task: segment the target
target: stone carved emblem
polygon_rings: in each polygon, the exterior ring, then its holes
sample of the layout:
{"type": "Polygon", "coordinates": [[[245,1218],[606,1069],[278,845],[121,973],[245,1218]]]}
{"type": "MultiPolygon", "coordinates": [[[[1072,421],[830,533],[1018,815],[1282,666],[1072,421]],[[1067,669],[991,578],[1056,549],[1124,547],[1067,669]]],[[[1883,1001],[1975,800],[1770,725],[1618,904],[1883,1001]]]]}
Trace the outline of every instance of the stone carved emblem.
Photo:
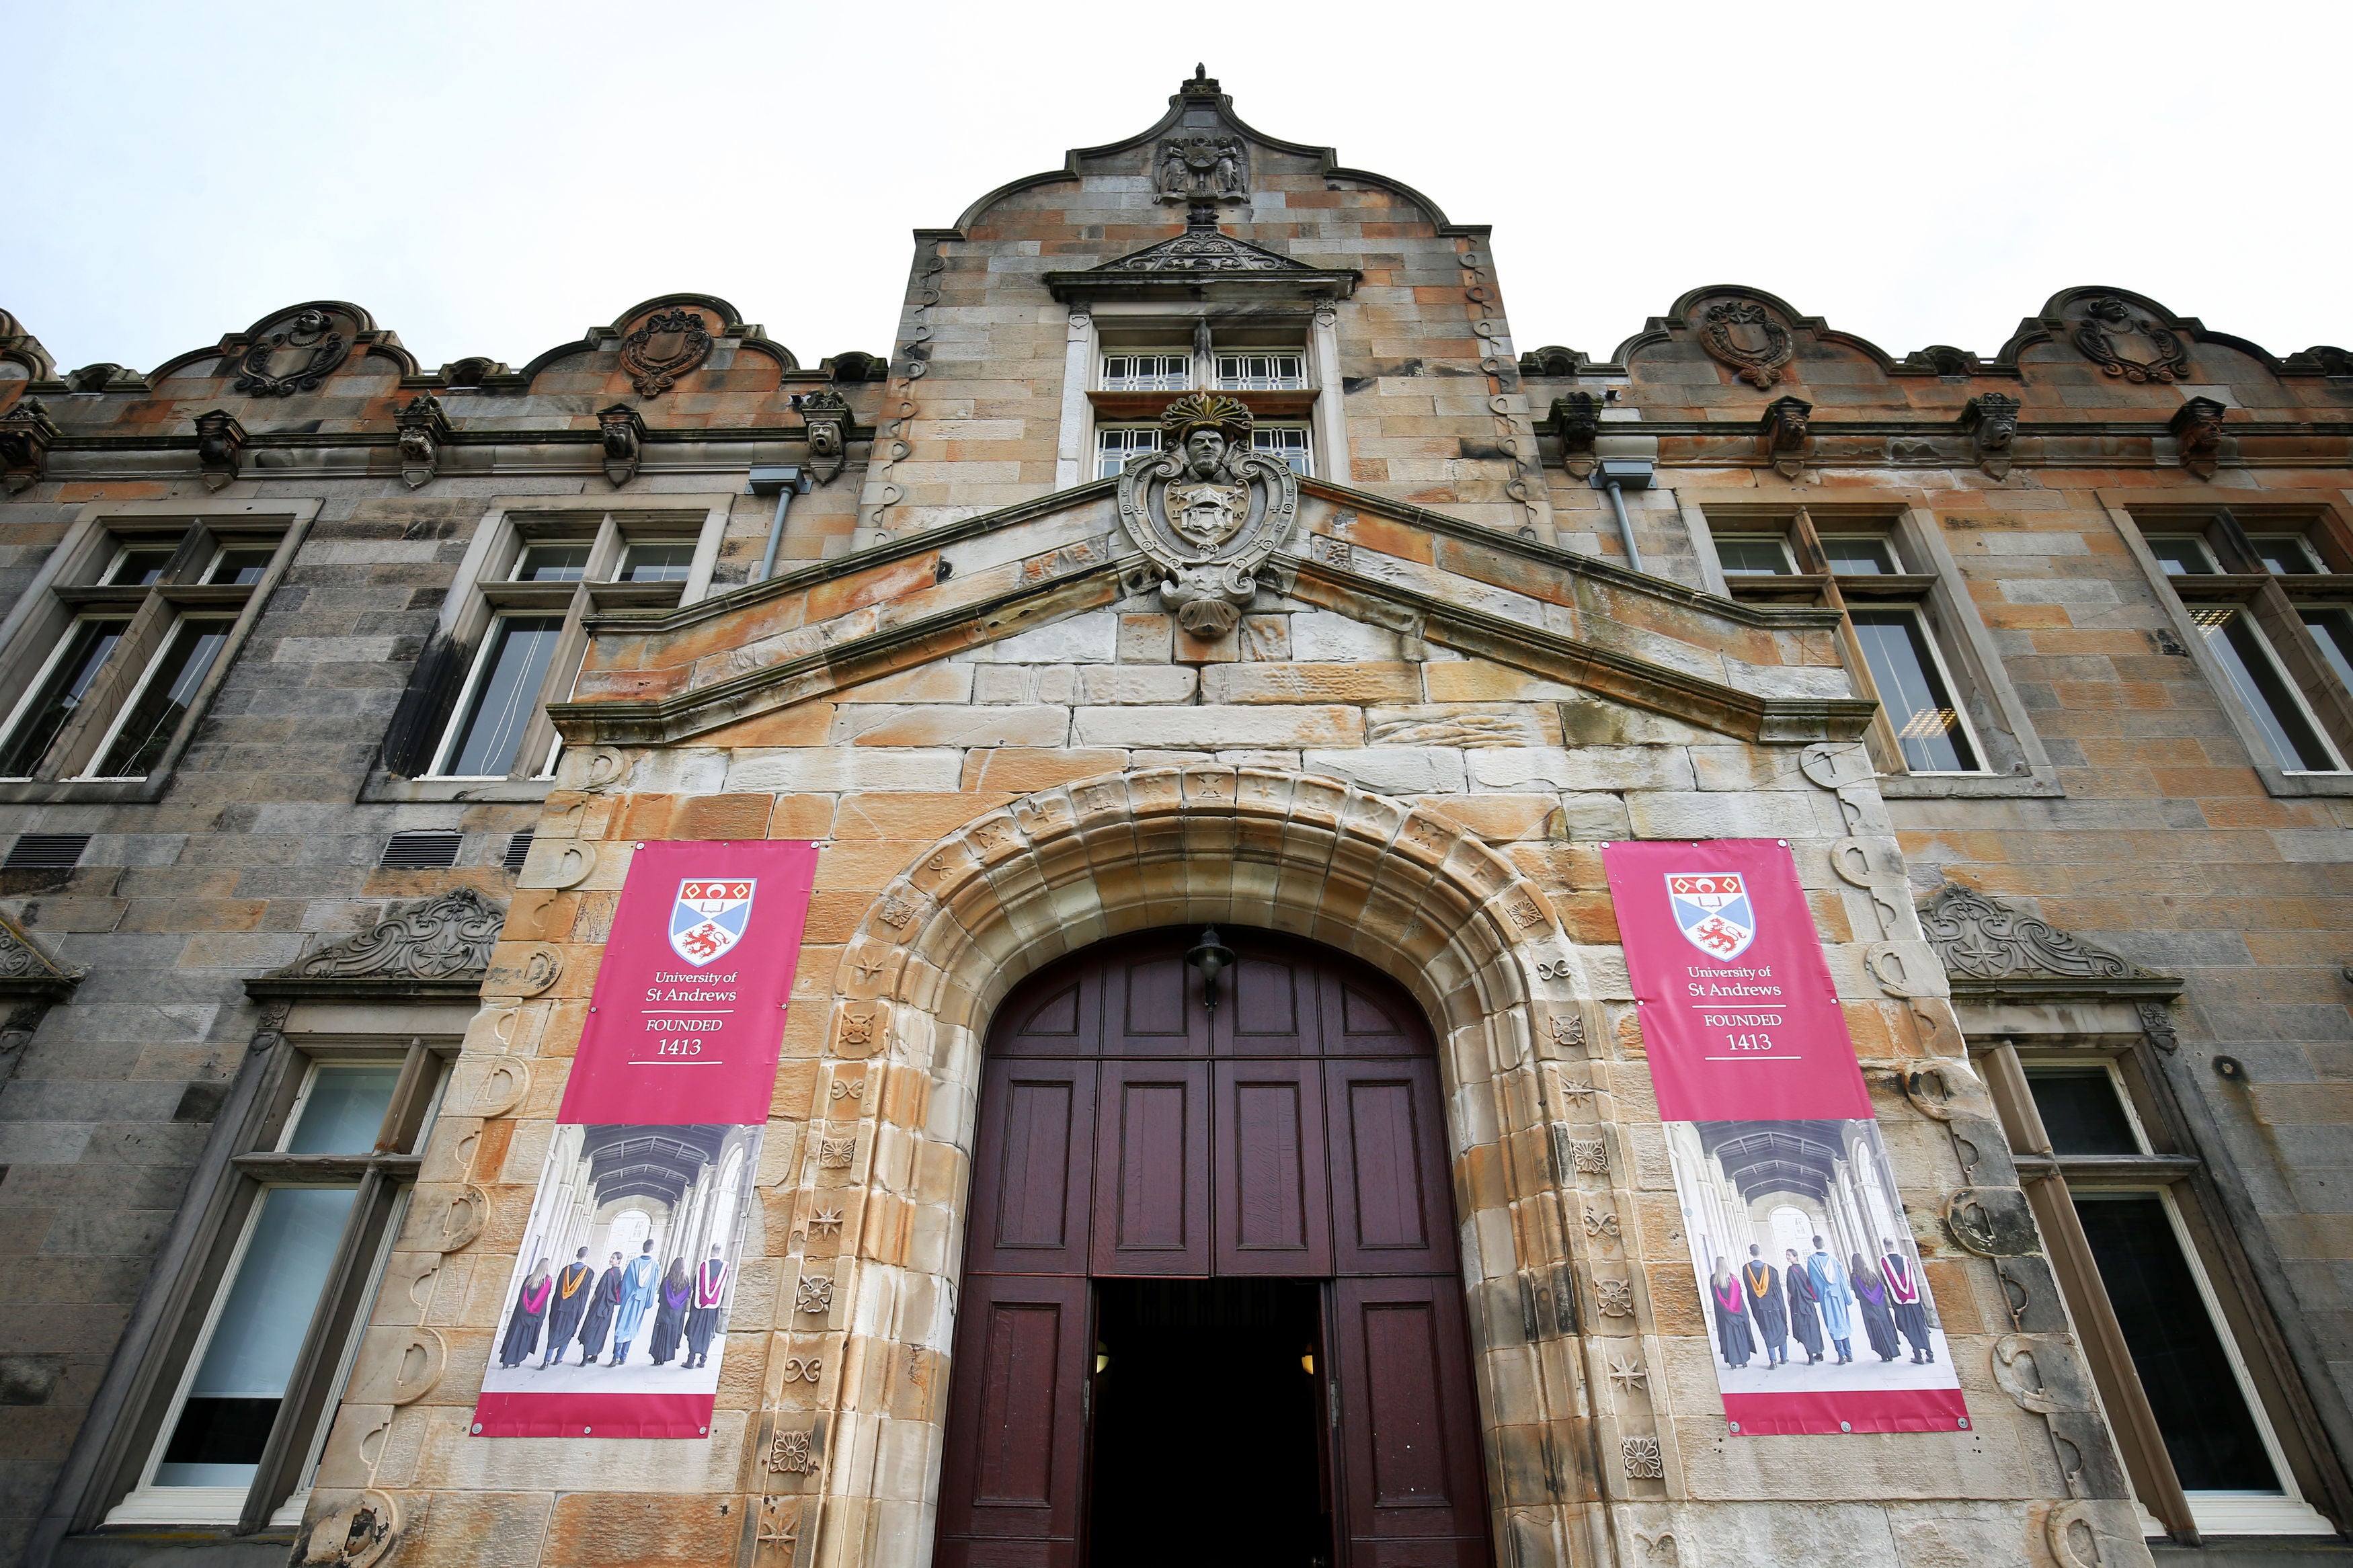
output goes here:
{"type": "Polygon", "coordinates": [[[1293,528],[1297,504],[1297,477],[1286,465],[1250,450],[1251,411],[1237,398],[1197,392],[1173,402],[1163,414],[1164,450],[1133,458],[1119,481],[1119,510],[1125,531],[1160,572],[1162,600],[1189,634],[1212,639],[1232,634],[1258,588],[1253,574],[1284,541],[1293,528]]]}
{"type": "Polygon", "coordinates": [[[2134,968],[2119,955],[2084,942],[2072,933],[2007,907],[1974,889],[1949,883],[1919,913],[1927,942],[1951,974],[1979,980],[1997,980],[2014,977],[2126,978],[2134,968]]]}
{"type": "Polygon", "coordinates": [[[2174,383],[2188,372],[2187,349],[2178,335],[2152,319],[2136,317],[2127,302],[2114,295],[2100,295],[2088,301],[2084,318],[2075,323],[2073,335],[2077,347],[2106,374],[2136,382],[2174,383]]]}
{"type": "Polygon", "coordinates": [[[620,352],[621,366],[631,374],[633,386],[640,396],[651,397],[673,387],[677,379],[704,363],[714,345],[705,317],[696,311],[681,308],[652,314],[624,340],[620,352]]]}
{"type": "Polygon", "coordinates": [[[235,391],[259,396],[285,396],[315,390],[350,353],[350,338],[334,330],[333,319],[325,311],[308,307],[296,314],[284,331],[265,336],[249,347],[238,362],[239,374],[232,387],[235,391]]]}
{"type": "Polygon", "coordinates": [[[1158,202],[1170,203],[1207,200],[1231,204],[1249,200],[1249,162],[1247,146],[1237,135],[1194,133],[1165,138],[1159,142],[1155,156],[1158,202]]]}
{"type": "Polygon", "coordinates": [[[312,979],[396,978],[440,979],[483,974],[503,923],[505,910],[468,886],[436,898],[405,907],[366,931],[324,948],[276,973],[281,976],[312,979]]]}
{"type": "Polygon", "coordinates": [[[1701,319],[1700,340],[1707,353],[1734,370],[1736,376],[1764,391],[1781,380],[1782,370],[1794,353],[1791,335],[1759,302],[1733,300],[1719,301],[1708,307],[1701,319]]]}

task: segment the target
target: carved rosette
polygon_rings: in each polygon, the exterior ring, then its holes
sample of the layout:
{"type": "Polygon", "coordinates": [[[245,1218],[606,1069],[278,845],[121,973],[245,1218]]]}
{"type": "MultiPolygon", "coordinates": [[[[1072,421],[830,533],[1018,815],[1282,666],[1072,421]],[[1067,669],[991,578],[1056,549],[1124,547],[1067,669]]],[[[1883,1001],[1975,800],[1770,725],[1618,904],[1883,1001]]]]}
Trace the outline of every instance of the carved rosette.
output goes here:
{"type": "Polygon", "coordinates": [[[1231,634],[1258,589],[1254,574],[1288,537],[1297,508],[1297,477],[1286,465],[1250,450],[1251,412],[1237,398],[1193,393],[1170,405],[1163,414],[1164,450],[1133,459],[1119,479],[1118,506],[1125,531],[1160,572],[1162,600],[1189,634],[1211,639],[1231,634]]]}
{"type": "Polygon", "coordinates": [[[698,311],[679,308],[652,314],[624,340],[620,352],[621,365],[631,376],[634,388],[641,397],[653,397],[672,387],[679,378],[703,363],[714,347],[707,320],[698,311]]]}
{"type": "Polygon", "coordinates": [[[1767,391],[1779,381],[1794,352],[1791,333],[1760,303],[1752,300],[1724,300],[1708,306],[1700,317],[1697,336],[1708,354],[1733,370],[1737,378],[1767,391]]]}

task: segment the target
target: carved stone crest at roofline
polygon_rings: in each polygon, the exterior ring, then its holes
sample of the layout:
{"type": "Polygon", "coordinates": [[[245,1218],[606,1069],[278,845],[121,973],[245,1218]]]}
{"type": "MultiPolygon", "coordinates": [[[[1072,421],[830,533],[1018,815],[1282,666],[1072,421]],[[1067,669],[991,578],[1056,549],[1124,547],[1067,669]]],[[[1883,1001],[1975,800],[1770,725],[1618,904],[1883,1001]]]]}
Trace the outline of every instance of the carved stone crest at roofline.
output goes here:
{"type": "Polygon", "coordinates": [[[1731,368],[1739,379],[1767,391],[1779,381],[1793,354],[1793,340],[1788,328],[1775,319],[1764,304],[1746,300],[1721,300],[1706,307],[1697,322],[1699,341],[1710,356],[1731,368]]]}
{"type": "Polygon", "coordinates": [[[699,366],[709,357],[714,346],[708,321],[700,312],[681,307],[652,314],[624,339],[619,355],[622,367],[631,375],[633,387],[640,396],[649,398],[671,388],[678,379],[699,366]]]}
{"type": "Polygon", "coordinates": [[[322,948],[247,984],[252,995],[395,994],[425,997],[470,996],[479,991],[503,924],[505,910],[471,887],[460,887],[433,898],[400,906],[371,928],[322,948]]]}
{"type": "Polygon", "coordinates": [[[237,392],[257,396],[285,396],[314,391],[349,355],[352,340],[346,333],[336,331],[334,319],[326,311],[312,306],[300,310],[282,330],[255,341],[237,363],[239,374],[232,387],[237,392]]]}
{"type": "Polygon", "coordinates": [[[1258,589],[1253,574],[1283,542],[1293,528],[1297,503],[1297,477],[1287,465],[1251,451],[1252,413],[1239,398],[1197,392],[1174,401],[1162,414],[1163,450],[1133,458],[1119,479],[1118,502],[1123,526],[1160,573],[1162,599],[1188,633],[1207,639],[1232,634],[1258,589]]]}
{"type": "Polygon", "coordinates": [[[1229,133],[1188,133],[1163,138],[1155,148],[1154,166],[1157,200],[1164,203],[1208,201],[1221,203],[1247,203],[1250,197],[1249,149],[1240,137],[1229,133]]]}
{"type": "Polygon", "coordinates": [[[2189,374],[2188,352],[2179,336],[2156,320],[2136,316],[2129,302],[2115,295],[2095,295],[2086,302],[2084,316],[2073,325],[2073,337],[2076,346],[2105,373],[2134,382],[2175,382],[2189,374]]]}

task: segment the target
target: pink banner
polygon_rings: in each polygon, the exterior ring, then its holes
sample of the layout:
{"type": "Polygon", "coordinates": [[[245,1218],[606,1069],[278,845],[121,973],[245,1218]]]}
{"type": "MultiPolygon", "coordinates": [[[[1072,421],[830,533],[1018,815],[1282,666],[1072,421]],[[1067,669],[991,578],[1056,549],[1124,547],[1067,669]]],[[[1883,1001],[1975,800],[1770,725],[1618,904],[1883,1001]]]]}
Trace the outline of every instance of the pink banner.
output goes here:
{"type": "Polygon", "coordinates": [[[1776,839],[1605,844],[1602,852],[1678,1192],[1684,1237],[1707,1323],[1729,1429],[1735,1435],[1967,1429],[1969,1421],[1830,972],[1788,845],[1776,839]]]}
{"type": "Polygon", "coordinates": [[[472,1432],[482,1436],[700,1437],[709,1433],[738,1261],[755,1214],[753,1190],[818,858],[813,842],[761,840],[654,842],[637,848],[618,902],[486,1372],[472,1432]]]}

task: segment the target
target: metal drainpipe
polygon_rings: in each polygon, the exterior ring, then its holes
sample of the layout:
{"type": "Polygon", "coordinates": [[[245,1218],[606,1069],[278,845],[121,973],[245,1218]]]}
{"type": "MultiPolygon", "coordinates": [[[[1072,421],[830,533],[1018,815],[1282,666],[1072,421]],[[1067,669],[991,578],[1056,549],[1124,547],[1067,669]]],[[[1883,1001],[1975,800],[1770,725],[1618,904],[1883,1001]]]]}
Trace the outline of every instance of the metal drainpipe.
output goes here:
{"type": "Polygon", "coordinates": [[[1622,489],[1649,489],[1654,468],[1649,459],[1603,458],[1597,464],[1592,482],[1608,493],[1630,566],[1638,572],[1645,570],[1622,494],[1622,489]]]}
{"type": "Polygon", "coordinates": [[[807,488],[801,468],[794,465],[755,466],[750,470],[749,492],[759,495],[773,489],[777,498],[772,525],[756,574],[750,580],[754,583],[767,581],[771,575],[780,545],[791,498],[807,488]]]}

